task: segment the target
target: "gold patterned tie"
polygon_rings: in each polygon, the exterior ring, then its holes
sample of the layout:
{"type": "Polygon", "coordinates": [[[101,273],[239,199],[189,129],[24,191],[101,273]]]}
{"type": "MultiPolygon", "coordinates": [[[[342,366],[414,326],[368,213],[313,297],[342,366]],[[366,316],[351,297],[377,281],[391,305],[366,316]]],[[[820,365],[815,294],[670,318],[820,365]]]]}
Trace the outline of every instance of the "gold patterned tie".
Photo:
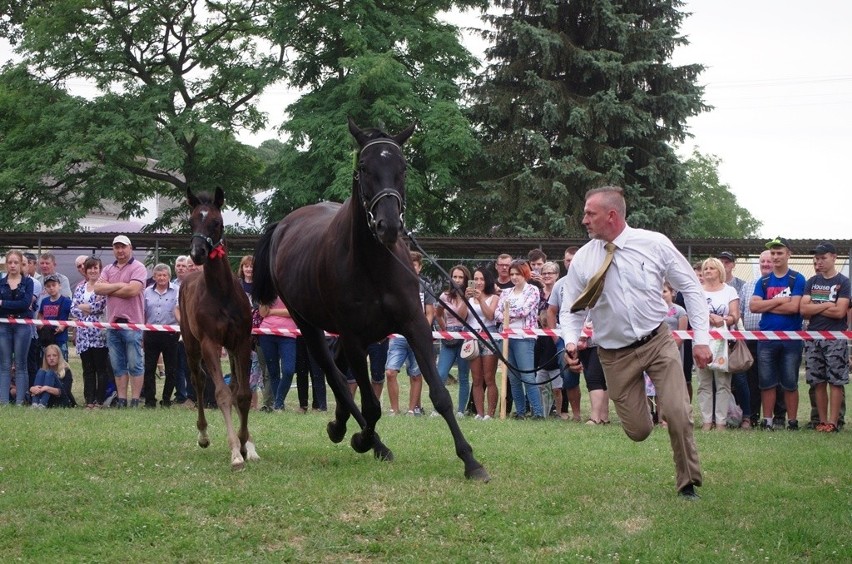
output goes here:
{"type": "Polygon", "coordinates": [[[605,246],[606,253],[604,261],[599,269],[588,282],[584,290],[571,307],[570,312],[574,313],[581,310],[593,307],[601,296],[604,284],[606,273],[612,262],[616,247],[614,243],[608,242],[605,246]]]}

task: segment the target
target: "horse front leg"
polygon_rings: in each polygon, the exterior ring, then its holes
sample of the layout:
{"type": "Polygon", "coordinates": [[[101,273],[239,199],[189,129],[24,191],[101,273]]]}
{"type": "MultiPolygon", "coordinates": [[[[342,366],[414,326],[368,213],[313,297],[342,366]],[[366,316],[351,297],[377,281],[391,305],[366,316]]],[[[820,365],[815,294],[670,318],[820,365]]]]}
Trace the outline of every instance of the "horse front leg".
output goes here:
{"type": "Polygon", "coordinates": [[[423,376],[429,387],[429,396],[436,410],[443,417],[451,431],[457,456],[463,461],[465,469],[464,474],[467,478],[485,482],[490,481],[490,476],[483,466],[473,457],[472,448],[465,438],[454,415],[451,397],[448,391],[438,375],[435,363],[432,356],[432,339],[430,330],[424,319],[418,321],[407,331],[403,333],[412,348],[423,376]]]}
{"type": "Polygon", "coordinates": [[[327,424],[327,432],[331,441],[335,443],[341,442],[345,436],[348,418],[352,415],[362,428],[367,424],[354,402],[344,375],[337,366],[334,361],[323,331],[312,326],[297,318],[295,318],[308,348],[323,371],[336,401],[335,418],[327,424]]]}
{"type": "MultiPolygon", "coordinates": [[[[200,345],[196,339],[185,332],[184,337],[185,351],[192,384],[196,392],[196,399],[203,397],[205,385],[205,372],[201,356],[200,345]]],[[[197,443],[201,448],[207,448],[210,443],[207,431],[208,426],[205,417],[203,401],[196,401],[197,417],[196,427],[198,432],[197,443]]]]}
{"type": "Polygon", "coordinates": [[[232,381],[231,392],[235,394],[237,407],[240,419],[240,428],[238,432],[238,436],[241,446],[241,453],[246,461],[256,461],[260,459],[251,435],[248,429],[248,419],[251,403],[250,374],[251,356],[250,338],[231,356],[231,365],[232,381]]]}
{"type": "Polygon", "coordinates": [[[215,396],[217,405],[222,413],[225,424],[228,443],[231,454],[231,469],[235,471],[242,470],[245,466],[245,460],[242,455],[240,440],[234,430],[231,411],[232,407],[232,396],[230,387],[225,384],[221,368],[221,346],[213,340],[207,340],[202,345],[202,350],[206,367],[215,387],[215,396]]]}
{"type": "Polygon", "coordinates": [[[357,452],[362,453],[366,452],[372,448],[377,459],[391,461],[393,460],[393,454],[387,446],[383,444],[375,430],[376,425],[381,416],[381,404],[372,387],[366,361],[366,348],[359,343],[354,343],[346,339],[341,342],[350,368],[354,374],[361,394],[362,411],[365,422],[360,432],[355,433],[351,440],[351,446],[357,452]]]}

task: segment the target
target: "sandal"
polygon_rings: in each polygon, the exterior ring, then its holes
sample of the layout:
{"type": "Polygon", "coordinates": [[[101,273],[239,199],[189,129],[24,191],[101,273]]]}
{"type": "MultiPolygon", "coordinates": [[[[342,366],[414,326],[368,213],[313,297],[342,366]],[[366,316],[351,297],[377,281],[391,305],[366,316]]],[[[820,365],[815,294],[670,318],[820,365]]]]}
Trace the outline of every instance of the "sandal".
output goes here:
{"type": "Polygon", "coordinates": [[[604,424],[604,422],[599,420],[591,419],[591,418],[586,421],[586,425],[600,425],[604,424]]]}

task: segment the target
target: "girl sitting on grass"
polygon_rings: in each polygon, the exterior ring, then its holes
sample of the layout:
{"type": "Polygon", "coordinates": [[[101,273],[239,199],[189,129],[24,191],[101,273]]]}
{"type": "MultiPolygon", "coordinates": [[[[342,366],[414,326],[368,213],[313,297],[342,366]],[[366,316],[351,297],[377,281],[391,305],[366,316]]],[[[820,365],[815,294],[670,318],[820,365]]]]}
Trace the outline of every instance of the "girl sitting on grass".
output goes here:
{"type": "Polygon", "coordinates": [[[50,407],[72,407],[75,403],[71,391],[73,382],[73,378],[70,368],[62,355],[60,347],[54,344],[45,347],[42,367],[35,376],[34,385],[30,387],[30,393],[32,397],[32,408],[44,409],[50,407]]]}

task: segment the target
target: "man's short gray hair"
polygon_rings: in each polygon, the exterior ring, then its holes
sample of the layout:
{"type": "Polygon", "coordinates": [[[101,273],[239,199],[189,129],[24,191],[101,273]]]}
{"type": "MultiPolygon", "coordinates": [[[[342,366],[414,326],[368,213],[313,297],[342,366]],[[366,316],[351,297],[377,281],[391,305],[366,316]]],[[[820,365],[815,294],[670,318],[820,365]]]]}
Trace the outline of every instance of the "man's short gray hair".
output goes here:
{"type": "Polygon", "coordinates": [[[166,272],[169,278],[171,278],[171,269],[168,265],[161,263],[160,263],[155,266],[154,267],[152,273],[155,274],[159,272],[166,272]]]}
{"type": "Polygon", "coordinates": [[[624,197],[623,188],[612,185],[592,189],[586,192],[585,200],[588,200],[592,195],[599,194],[603,195],[604,204],[607,208],[615,210],[622,218],[626,218],[626,202],[624,197]]]}

